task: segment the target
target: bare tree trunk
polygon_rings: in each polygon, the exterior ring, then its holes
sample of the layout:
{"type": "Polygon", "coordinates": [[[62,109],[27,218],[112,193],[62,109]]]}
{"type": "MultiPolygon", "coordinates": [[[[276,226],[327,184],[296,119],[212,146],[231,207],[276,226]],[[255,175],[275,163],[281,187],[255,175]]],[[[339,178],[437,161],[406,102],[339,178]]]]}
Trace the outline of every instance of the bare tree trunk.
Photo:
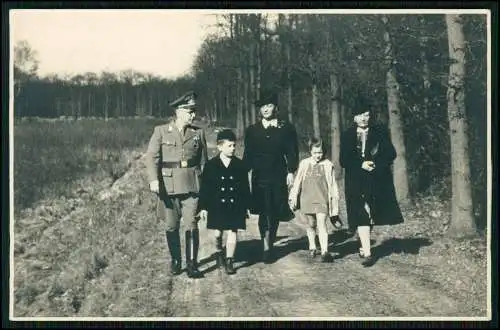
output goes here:
{"type": "Polygon", "coordinates": [[[109,87],[105,86],[105,105],[104,110],[105,120],[108,121],[109,113],[109,103],[108,88],[109,87]]]}
{"type": "Polygon", "coordinates": [[[391,138],[398,155],[394,162],[394,180],[397,199],[403,205],[408,203],[409,191],[406,156],[406,150],[404,140],[403,128],[399,104],[400,104],[399,87],[393,63],[393,49],[388,27],[388,19],[385,14],[382,18],[383,22],[386,26],[386,31],[384,32],[385,50],[385,59],[389,67],[386,76],[387,97],[389,113],[389,123],[391,138]]]}
{"type": "Polygon", "coordinates": [[[291,68],[291,47],[288,39],[285,46],[286,64],[286,82],[287,88],[286,86],[287,94],[287,108],[288,118],[290,122],[293,122],[293,114],[292,93],[292,89],[291,68]]]}
{"type": "Polygon", "coordinates": [[[261,89],[262,67],[262,51],[261,30],[261,15],[263,14],[257,14],[257,20],[256,24],[257,28],[256,36],[257,40],[257,55],[256,53],[257,61],[256,86],[255,95],[256,100],[260,99],[261,89]]]}
{"type": "Polygon", "coordinates": [[[337,74],[333,73],[330,76],[331,102],[331,157],[333,161],[335,169],[336,175],[338,178],[341,173],[341,168],[339,160],[340,142],[340,136],[341,130],[340,119],[339,96],[339,82],[337,74]]]}
{"type": "Polygon", "coordinates": [[[316,82],[313,82],[312,87],[312,99],[311,97],[312,103],[313,124],[313,126],[314,136],[317,138],[321,138],[320,127],[319,113],[318,102],[318,88],[316,82]]]}
{"type": "Polygon", "coordinates": [[[255,67],[255,54],[256,50],[255,43],[254,41],[251,41],[250,52],[250,57],[249,61],[250,65],[249,71],[250,79],[250,109],[251,113],[250,118],[251,122],[247,124],[252,124],[256,122],[256,111],[255,102],[256,90],[255,67]]]}
{"type": "Polygon", "coordinates": [[[475,224],[473,214],[469,152],[468,137],[468,127],[466,118],[465,97],[465,40],[463,32],[462,19],[461,15],[451,14],[445,14],[447,27],[449,51],[451,62],[449,69],[449,78],[447,95],[448,107],[448,115],[450,128],[451,154],[452,182],[452,221],[450,225],[449,231],[452,236],[470,236],[476,234],[475,224]]]}

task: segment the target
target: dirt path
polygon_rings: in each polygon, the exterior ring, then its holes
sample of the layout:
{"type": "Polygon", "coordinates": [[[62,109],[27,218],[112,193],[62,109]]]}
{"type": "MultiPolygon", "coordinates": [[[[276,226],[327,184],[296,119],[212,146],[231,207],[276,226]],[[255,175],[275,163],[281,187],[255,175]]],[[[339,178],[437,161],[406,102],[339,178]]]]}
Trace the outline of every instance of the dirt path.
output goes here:
{"type": "MultiPolygon", "coordinates": [[[[236,257],[237,274],[230,276],[214,265],[214,240],[204,223],[200,223],[200,268],[206,277],[199,279],[189,279],[185,273],[172,278],[168,273],[168,255],[162,223],[157,221],[154,214],[154,198],[146,191],[147,185],[142,159],[138,159],[127,174],[116,182],[112,189],[101,194],[105,199],[93,199],[93,205],[81,205],[61,221],[46,223],[42,231],[25,227],[22,233],[16,232],[16,244],[22,244],[22,239],[36,242],[17,252],[15,262],[15,316],[130,317],[400,317],[471,317],[486,316],[486,306],[483,297],[472,297],[466,284],[464,290],[456,290],[456,286],[450,284],[457,276],[443,258],[440,264],[430,262],[422,255],[430,255],[433,244],[426,237],[395,240],[383,233],[374,235],[375,242],[374,248],[381,257],[372,268],[363,268],[357,254],[358,244],[355,238],[346,237],[343,231],[331,232],[331,252],[339,256],[332,263],[324,264],[308,258],[305,230],[300,221],[294,220],[280,225],[276,247],[278,259],[274,264],[266,265],[259,261],[261,246],[256,217],[247,220],[247,231],[240,231],[236,257]],[[448,271],[448,277],[437,276],[448,271]]],[[[477,275],[471,274],[471,284],[477,275]]],[[[468,275],[461,272],[461,279],[468,275]]]]}
{"type": "MultiPolygon", "coordinates": [[[[442,290],[439,285],[413,271],[416,265],[398,261],[398,256],[391,256],[381,260],[371,268],[363,268],[356,253],[342,257],[329,264],[322,264],[317,260],[311,261],[307,255],[303,228],[298,224],[293,222],[281,224],[279,234],[281,238],[277,245],[277,254],[282,257],[269,266],[259,261],[252,260],[251,252],[259,255],[259,237],[255,218],[248,222],[247,230],[241,233],[236,263],[237,275],[227,276],[222,269],[214,269],[215,261],[210,257],[213,252],[213,241],[208,230],[202,228],[200,252],[201,270],[205,272],[205,279],[190,279],[184,274],[172,280],[171,310],[173,315],[181,317],[369,317],[384,316],[399,317],[422,316],[471,316],[471,310],[466,301],[458,300],[442,290]]],[[[332,252],[337,251],[333,245],[332,252]]],[[[342,242],[346,244],[354,241],[342,242]]]]}

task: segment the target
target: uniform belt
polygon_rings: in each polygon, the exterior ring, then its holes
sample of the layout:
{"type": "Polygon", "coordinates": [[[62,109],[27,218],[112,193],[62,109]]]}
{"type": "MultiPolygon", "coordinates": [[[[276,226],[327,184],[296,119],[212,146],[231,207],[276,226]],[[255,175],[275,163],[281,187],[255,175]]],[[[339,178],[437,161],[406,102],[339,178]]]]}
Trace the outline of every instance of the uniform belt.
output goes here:
{"type": "Polygon", "coordinates": [[[162,168],[184,168],[193,167],[197,165],[197,162],[194,160],[188,160],[186,161],[168,162],[162,162],[162,168]]]}

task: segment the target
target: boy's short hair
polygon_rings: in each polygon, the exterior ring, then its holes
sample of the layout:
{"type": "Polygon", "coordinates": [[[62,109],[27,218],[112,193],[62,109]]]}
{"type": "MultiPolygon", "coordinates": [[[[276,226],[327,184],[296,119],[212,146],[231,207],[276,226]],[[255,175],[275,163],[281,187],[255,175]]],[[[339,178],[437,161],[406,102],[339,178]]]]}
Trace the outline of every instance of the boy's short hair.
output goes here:
{"type": "Polygon", "coordinates": [[[235,142],[236,141],[236,137],[233,131],[229,129],[223,129],[225,130],[221,130],[217,135],[217,139],[216,137],[217,144],[221,144],[225,141],[235,142]]]}
{"type": "Polygon", "coordinates": [[[313,147],[320,147],[324,154],[325,152],[326,154],[326,145],[321,138],[311,137],[308,142],[309,151],[311,151],[313,147]]]}

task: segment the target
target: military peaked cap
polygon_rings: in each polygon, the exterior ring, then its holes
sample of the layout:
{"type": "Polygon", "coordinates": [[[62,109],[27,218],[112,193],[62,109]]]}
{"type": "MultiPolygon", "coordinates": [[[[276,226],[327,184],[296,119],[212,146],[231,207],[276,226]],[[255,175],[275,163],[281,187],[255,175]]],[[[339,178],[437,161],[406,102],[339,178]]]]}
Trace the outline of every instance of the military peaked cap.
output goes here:
{"type": "Polygon", "coordinates": [[[196,105],[196,93],[192,91],[190,91],[169,104],[173,107],[176,108],[194,108],[196,105]]]}

